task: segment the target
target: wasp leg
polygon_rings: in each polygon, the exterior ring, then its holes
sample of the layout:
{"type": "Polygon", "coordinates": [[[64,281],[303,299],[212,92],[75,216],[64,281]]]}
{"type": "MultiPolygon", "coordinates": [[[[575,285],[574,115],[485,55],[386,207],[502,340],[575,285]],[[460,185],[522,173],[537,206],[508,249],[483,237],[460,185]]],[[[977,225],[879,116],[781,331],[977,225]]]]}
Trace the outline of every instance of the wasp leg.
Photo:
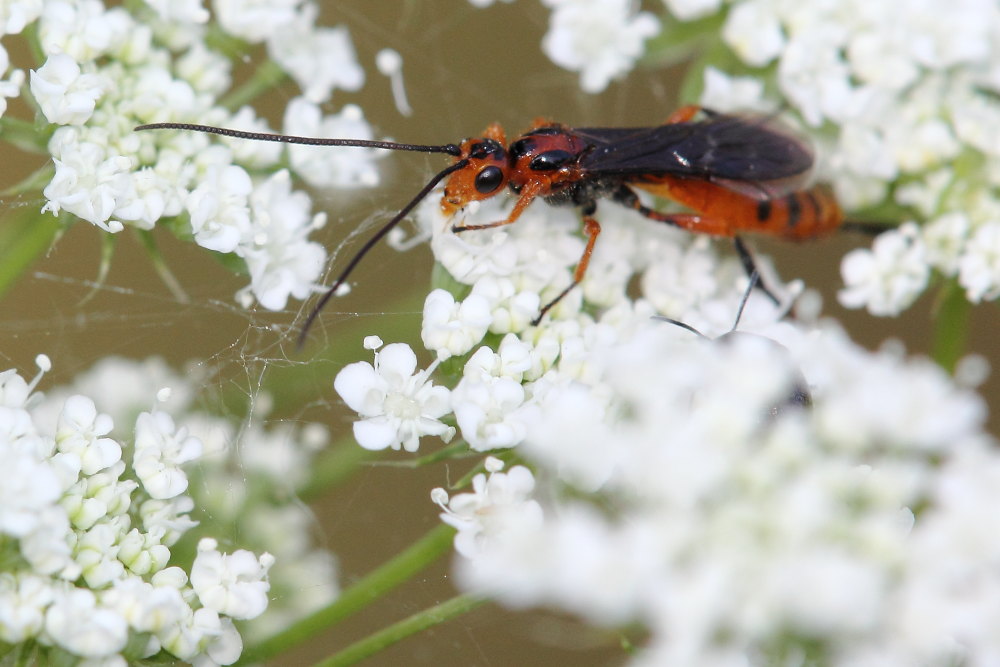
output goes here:
{"type": "Polygon", "coordinates": [[[524,186],[518,199],[507,218],[503,220],[485,224],[473,225],[456,225],[452,226],[452,232],[457,233],[468,231],[488,229],[515,223],[526,208],[535,198],[542,189],[542,183],[533,182],[524,186]]]}
{"type": "Polygon", "coordinates": [[[665,124],[672,124],[688,122],[701,111],[701,107],[697,105],[687,105],[677,109],[667,117],[665,124]]]}
{"type": "Polygon", "coordinates": [[[781,302],[773,292],[765,284],[757,267],[755,259],[741,237],[735,235],[733,238],[734,245],[744,270],[751,281],[751,284],[756,283],[755,286],[763,292],[775,305],[780,306],[781,302]]]}
{"type": "Polygon", "coordinates": [[[532,321],[532,325],[538,325],[547,312],[566,296],[572,289],[581,283],[585,275],[598,237],[601,231],[601,227],[597,220],[589,215],[583,214],[584,232],[588,238],[587,244],[575,270],[572,282],[552,300],[543,307],[536,318],[532,321]]]}
{"type": "MultiPolygon", "coordinates": [[[[727,220],[694,214],[668,214],[660,212],[643,205],[636,193],[624,185],[614,195],[614,199],[623,205],[636,211],[649,219],[671,225],[689,231],[717,236],[731,237],[742,265],[748,276],[752,276],[757,270],[755,260],[743,241],[734,234],[732,225],[727,220]]],[[[762,281],[758,281],[757,287],[763,291],[776,305],[781,303],[775,295],[762,281]]]]}

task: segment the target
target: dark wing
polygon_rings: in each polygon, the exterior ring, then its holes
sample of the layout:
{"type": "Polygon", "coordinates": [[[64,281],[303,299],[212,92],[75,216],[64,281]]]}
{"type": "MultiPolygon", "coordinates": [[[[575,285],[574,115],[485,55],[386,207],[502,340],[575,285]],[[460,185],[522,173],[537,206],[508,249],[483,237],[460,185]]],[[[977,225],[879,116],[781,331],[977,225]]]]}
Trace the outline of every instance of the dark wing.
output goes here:
{"type": "Polygon", "coordinates": [[[766,119],[723,115],[717,115],[703,121],[668,124],[650,128],[573,128],[572,132],[592,144],[593,148],[580,157],[579,165],[594,175],[652,175],[663,174],[717,181],[743,181],[760,182],[786,180],[805,175],[813,166],[813,154],[806,145],[766,119]]]}

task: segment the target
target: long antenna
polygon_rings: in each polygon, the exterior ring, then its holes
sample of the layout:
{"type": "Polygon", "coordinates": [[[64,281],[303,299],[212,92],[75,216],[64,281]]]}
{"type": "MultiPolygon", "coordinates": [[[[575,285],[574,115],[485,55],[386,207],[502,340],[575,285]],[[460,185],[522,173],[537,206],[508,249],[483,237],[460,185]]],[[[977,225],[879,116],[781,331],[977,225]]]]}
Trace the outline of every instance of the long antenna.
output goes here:
{"type": "Polygon", "coordinates": [[[309,330],[320,312],[368,252],[392,229],[443,179],[452,173],[466,167],[469,163],[468,158],[456,162],[435,175],[393,218],[379,229],[359,250],[352,258],[333,284],[325,293],[309,314],[304,323],[297,339],[297,349],[302,349],[309,330]]]}
{"type": "MultiPolygon", "coordinates": [[[[310,137],[246,131],[199,124],[164,122],[136,126],[135,131],[170,129],[201,132],[239,139],[319,146],[362,147],[432,153],[445,153],[457,157],[461,156],[461,148],[456,144],[432,145],[422,145],[372,140],[310,137]]],[[[456,162],[437,174],[419,191],[415,197],[369,239],[352,258],[331,287],[327,290],[307,317],[297,338],[297,350],[302,348],[309,330],[323,308],[334,295],[367,253],[392,229],[443,179],[452,173],[469,165],[468,158],[456,162]]]]}
{"type": "Polygon", "coordinates": [[[241,139],[320,146],[363,147],[431,153],[444,153],[458,157],[462,152],[457,144],[433,145],[425,145],[407,144],[388,141],[310,137],[245,131],[197,124],[165,122],[141,125],[134,128],[135,131],[166,129],[193,131],[241,139]]]}

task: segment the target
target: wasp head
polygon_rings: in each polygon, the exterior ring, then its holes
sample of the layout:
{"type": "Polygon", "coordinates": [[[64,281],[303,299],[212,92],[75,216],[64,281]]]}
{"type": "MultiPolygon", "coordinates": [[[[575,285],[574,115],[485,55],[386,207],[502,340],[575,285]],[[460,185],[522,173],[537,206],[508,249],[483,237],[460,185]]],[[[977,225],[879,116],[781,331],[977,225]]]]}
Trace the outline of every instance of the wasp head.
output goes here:
{"type": "Polygon", "coordinates": [[[457,157],[457,162],[466,161],[466,166],[451,174],[445,186],[441,204],[443,211],[449,215],[471,202],[486,199],[500,192],[508,182],[510,168],[503,131],[498,124],[493,124],[484,132],[484,136],[465,140],[460,144],[461,154],[457,157]]]}

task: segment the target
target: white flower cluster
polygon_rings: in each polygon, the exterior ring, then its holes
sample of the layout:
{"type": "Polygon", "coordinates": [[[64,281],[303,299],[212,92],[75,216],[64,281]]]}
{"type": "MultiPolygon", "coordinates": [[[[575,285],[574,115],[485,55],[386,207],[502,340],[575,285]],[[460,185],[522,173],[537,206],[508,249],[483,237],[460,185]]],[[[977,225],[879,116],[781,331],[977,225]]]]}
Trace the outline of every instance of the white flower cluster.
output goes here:
{"type": "MultiPolygon", "coordinates": [[[[145,24],[122,7],[109,8],[97,0],[6,1],[0,9],[0,37],[21,32],[29,25],[36,29],[46,61],[30,73],[30,93],[44,117],[56,127],[48,146],[56,171],[45,190],[45,211],[70,213],[114,234],[127,226],[150,230],[159,220],[186,214],[196,243],[212,251],[237,254],[247,266],[251,284],[238,296],[247,304],[253,299],[272,311],[284,308],[289,298],[304,299],[315,290],[327,253],[308,236],[325,223],[325,214],[312,214],[309,195],[292,190],[289,172],[276,169],[287,149],[291,168],[311,185],[346,187],[376,184],[375,151],[360,149],[325,151],[310,147],[248,141],[216,143],[203,134],[172,132],[132,132],[135,125],[158,122],[190,122],[266,132],[271,130],[247,106],[233,113],[219,104],[231,84],[230,61],[206,45],[209,14],[197,1],[181,3],[151,2],[155,15],[145,24]]],[[[316,27],[317,4],[308,1],[252,2],[233,0],[214,3],[220,29],[249,42],[264,42],[273,61],[300,84],[304,93],[287,107],[283,130],[290,133],[371,139],[372,133],[357,107],[347,106],[337,115],[323,116],[317,104],[328,101],[335,88],[356,90],[365,80],[345,29],[316,27]]],[[[15,94],[23,74],[15,70],[0,82],[0,101],[15,94]]],[[[0,46],[0,77],[7,72],[7,52],[0,46]]]]}
{"type": "Polygon", "coordinates": [[[1000,7],[992,0],[960,0],[945,4],[930,0],[847,0],[843,2],[799,3],[776,0],[737,0],[723,5],[717,0],[665,0],[670,10],[681,21],[724,11],[722,39],[747,66],[759,69],[753,78],[727,75],[711,67],[705,70],[703,104],[723,110],[776,109],[778,104],[764,99],[764,74],[781,94],[784,107],[793,109],[815,132],[825,160],[821,176],[833,182],[839,202],[849,211],[887,203],[905,209],[922,223],[919,228],[905,227],[889,232],[870,250],[857,250],[844,258],[842,271],[846,286],[840,298],[847,307],[865,307],[875,315],[895,315],[909,306],[927,288],[932,270],[959,282],[971,302],[1000,298],[1000,67],[1000,7]]]}
{"type": "MultiPolygon", "coordinates": [[[[434,200],[418,210],[437,258],[464,290],[431,292],[425,303],[423,341],[436,360],[418,373],[416,356],[406,345],[387,345],[373,366],[361,361],[339,373],[334,386],[363,419],[355,433],[364,447],[415,449],[419,436],[461,437],[474,452],[514,448],[521,465],[505,471],[491,458],[469,493],[433,492],[446,522],[456,527],[457,573],[462,586],[515,607],[550,605],[604,625],[640,623],[651,635],[636,664],[770,664],[785,655],[809,655],[822,664],[951,664],[959,655],[984,664],[1000,649],[999,577],[991,570],[1000,550],[991,538],[1000,458],[983,429],[983,402],[928,361],[908,361],[892,346],[874,355],[857,347],[832,323],[797,324],[780,319],[786,310],[753,291],[736,334],[715,342],[654,318],[657,313],[686,322],[712,338],[729,332],[748,281],[735,260],[719,261],[707,240],[655,224],[617,205],[602,203],[596,215],[604,227],[585,280],[534,327],[530,323],[540,307],[568,285],[583,245],[574,211],[534,204],[515,225],[455,235],[451,224],[474,225],[504,218],[510,201],[487,201],[447,220],[434,200]],[[432,383],[430,375],[448,368],[459,376],[432,383]]],[[[799,288],[782,289],[771,276],[767,285],[789,302],[799,288]]]]}
{"type": "Polygon", "coordinates": [[[268,607],[267,574],[274,557],[241,550],[223,555],[214,540],[203,539],[190,572],[170,563],[170,547],[196,523],[188,516],[195,503],[184,493],[189,482],[183,465],[202,456],[204,444],[160,410],[138,413],[130,462],[123,457],[123,444],[111,436],[115,420],[82,393],[47,399],[33,391],[50,362],[39,356],[40,374],[30,384],[12,369],[0,373],[0,455],[6,475],[0,490],[0,533],[4,533],[5,569],[0,575],[0,636],[6,645],[36,643],[38,662],[48,664],[63,652],[107,665],[121,665],[160,654],[204,665],[232,664],[242,653],[242,640],[232,620],[256,618],[268,607]]]}
{"type": "MultiPolygon", "coordinates": [[[[644,52],[644,42],[660,32],[660,22],[652,13],[638,10],[638,3],[633,0],[541,0],[551,11],[548,31],[542,41],[543,52],[557,65],[567,70],[580,73],[579,84],[583,91],[596,94],[603,91],[611,81],[620,79],[627,75],[644,52]]],[[[493,4],[493,0],[469,0],[475,7],[486,8],[493,4]]]]}
{"type": "Polygon", "coordinates": [[[266,395],[257,395],[253,417],[240,426],[229,419],[193,410],[198,373],[178,374],[157,357],[139,362],[108,356],[74,379],[72,386],[51,390],[33,412],[49,411],[54,417],[58,403],[76,392],[94,397],[99,411],[109,414],[117,425],[134,422],[143,409],[142,398],[157,393],[160,387],[170,387],[169,396],[162,396],[158,414],[182,420],[189,433],[197,437],[204,449],[195,467],[186,467],[191,481],[186,492],[199,512],[200,528],[209,535],[238,537],[243,547],[271,554],[275,562],[268,572],[270,602],[266,613],[242,624],[243,631],[255,637],[270,636],[300,618],[336,599],[339,591],[335,556],[327,550],[316,546],[313,536],[316,519],[295,493],[309,479],[312,460],[326,444],[327,434],[313,425],[295,429],[286,423],[264,427],[264,413],[269,401],[266,395]]]}
{"type": "Polygon", "coordinates": [[[433,499],[444,507],[443,520],[456,527],[456,575],[461,586],[516,608],[543,605],[571,612],[599,625],[641,624],[651,636],[633,664],[775,664],[788,654],[807,655],[818,665],[989,664],[1000,649],[1000,577],[994,568],[1000,548],[993,536],[999,525],[991,509],[1000,503],[1000,453],[982,429],[986,410],[977,396],[956,386],[929,361],[908,362],[892,351],[872,355],[854,346],[833,324],[810,331],[786,325],[771,328],[788,347],[748,334],[726,343],[701,340],[674,327],[656,322],[587,350],[595,382],[575,384],[548,398],[543,417],[532,426],[517,453],[535,469],[518,466],[501,473],[495,464],[474,480],[472,492],[452,496],[437,489],[433,499]],[[808,381],[812,406],[806,408],[792,398],[800,372],[808,381]]]}
{"type": "Polygon", "coordinates": [[[568,70],[580,72],[580,87],[585,92],[598,93],[604,90],[610,81],[621,78],[628,73],[644,51],[644,42],[660,32],[660,23],[651,13],[637,11],[637,3],[632,0],[541,0],[552,10],[548,31],[542,41],[543,52],[556,64],[568,70]]]}

